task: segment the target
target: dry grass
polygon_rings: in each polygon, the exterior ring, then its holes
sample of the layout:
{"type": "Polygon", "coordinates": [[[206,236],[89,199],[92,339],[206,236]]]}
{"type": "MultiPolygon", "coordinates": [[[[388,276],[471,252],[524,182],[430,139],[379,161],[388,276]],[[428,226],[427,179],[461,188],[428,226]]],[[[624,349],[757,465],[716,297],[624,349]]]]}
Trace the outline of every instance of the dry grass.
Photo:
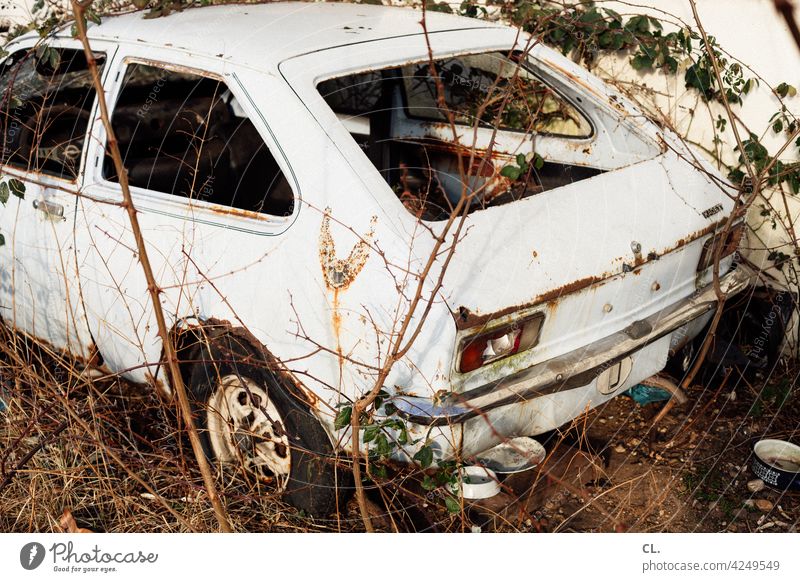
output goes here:
{"type": "MultiPolygon", "coordinates": [[[[104,532],[158,532],[215,531],[219,524],[205,495],[201,475],[194,464],[188,441],[180,428],[176,411],[152,393],[118,378],[88,379],[79,365],[2,326],[0,365],[1,396],[7,407],[0,419],[0,531],[11,532],[30,531],[61,532],[58,524],[64,510],[70,509],[81,527],[104,532]],[[162,500],[148,492],[133,476],[147,483],[162,500]],[[182,524],[163,504],[171,506],[187,523],[182,524]]],[[[322,520],[308,518],[282,503],[270,485],[229,471],[218,472],[217,482],[236,531],[347,531],[354,525],[348,519],[322,520]]]]}
{"type": "MultiPolygon", "coordinates": [[[[440,494],[421,489],[419,469],[391,467],[389,479],[367,488],[370,514],[378,531],[471,531],[475,526],[502,531],[754,531],[773,520],[780,523],[767,531],[793,531],[800,515],[800,495],[766,491],[752,496],[745,488],[749,475],[749,445],[757,435],[794,439],[800,426],[800,403],[796,397],[777,403],[763,388],[740,386],[737,402],[728,401],[726,393],[699,387],[690,392],[692,402],[669,415],[652,438],[644,438],[657,405],[646,410],[621,397],[577,420],[569,434],[555,435],[547,460],[540,469],[505,479],[503,494],[493,501],[465,507],[462,513],[448,514],[440,494]],[[765,516],[745,506],[750,498],[772,499],[776,510],[765,516]],[[612,461],[605,466],[597,455],[597,442],[607,442],[612,461]],[[563,440],[584,446],[583,453],[563,440]]],[[[64,510],[71,511],[80,527],[103,532],[160,532],[217,531],[218,525],[176,410],[151,392],[114,376],[91,380],[80,365],[0,325],[0,379],[6,410],[0,413],[0,532],[58,532],[64,510]]],[[[217,485],[235,531],[262,532],[363,531],[363,522],[352,499],[338,516],[315,520],[284,504],[270,483],[256,480],[243,471],[217,470],[217,485]]],[[[784,370],[770,382],[795,379],[797,370],[784,370]]]]}

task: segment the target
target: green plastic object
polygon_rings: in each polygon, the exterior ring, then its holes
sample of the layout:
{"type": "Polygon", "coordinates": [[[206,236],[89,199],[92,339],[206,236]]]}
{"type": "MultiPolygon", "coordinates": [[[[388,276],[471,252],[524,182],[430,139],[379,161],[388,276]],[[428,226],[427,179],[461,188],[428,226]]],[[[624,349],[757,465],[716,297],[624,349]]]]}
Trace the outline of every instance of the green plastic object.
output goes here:
{"type": "Polygon", "coordinates": [[[637,384],[629,389],[624,393],[633,399],[638,404],[641,406],[656,402],[665,401],[671,399],[672,395],[668,391],[661,388],[639,384],[637,384]]]}

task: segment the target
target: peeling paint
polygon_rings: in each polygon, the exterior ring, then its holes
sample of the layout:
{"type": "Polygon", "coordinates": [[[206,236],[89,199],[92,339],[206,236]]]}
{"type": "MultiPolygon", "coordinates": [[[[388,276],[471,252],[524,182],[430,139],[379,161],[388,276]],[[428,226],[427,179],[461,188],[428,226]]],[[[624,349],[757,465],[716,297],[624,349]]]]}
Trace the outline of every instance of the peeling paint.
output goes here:
{"type": "Polygon", "coordinates": [[[319,236],[320,258],[323,273],[327,287],[334,290],[345,289],[353,282],[363,268],[369,256],[371,243],[374,236],[375,225],[377,221],[377,216],[371,217],[369,230],[354,246],[346,259],[337,259],[335,244],[330,232],[330,208],[326,208],[319,236]]]}

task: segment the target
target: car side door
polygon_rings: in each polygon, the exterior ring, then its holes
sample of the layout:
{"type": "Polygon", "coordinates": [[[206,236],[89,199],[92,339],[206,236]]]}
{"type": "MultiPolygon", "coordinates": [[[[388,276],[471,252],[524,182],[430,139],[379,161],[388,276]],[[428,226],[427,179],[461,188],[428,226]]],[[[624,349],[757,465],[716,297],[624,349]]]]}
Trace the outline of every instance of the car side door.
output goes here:
{"type": "MultiPolygon", "coordinates": [[[[4,237],[2,253],[7,255],[0,268],[2,317],[19,329],[45,341],[58,350],[67,350],[77,356],[89,358],[93,352],[92,339],[87,326],[77,276],[79,258],[75,247],[76,201],[80,195],[85,162],[85,144],[96,108],[96,97],[84,51],[75,40],[55,38],[44,44],[15,46],[0,70],[0,89],[3,93],[0,127],[3,143],[0,161],[4,186],[0,185],[0,200],[4,201],[0,217],[0,232],[4,237]]],[[[108,53],[114,47],[95,45],[95,58],[102,72],[108,53]]]]}
{"type": "MultiPolygon", "coordinates": [[[[159,290],[168,328],[188,319],[221,318],[255,325],[251,316],[264,285],[264,263],[275,260],[277,247],[286,239],[281,235],[297,220],[299,188],[284,155],[263,127],[234,73],[227,73],[223,61],[158,48],[134,46],[120,48],[105,88],[113,127],[120,149],[140,227],[159,290]]],[[[81,199],[78,220],[82,222],[80,247],[86,256],[80,273],[89,326],[109,369],[125,372],[131,380],[167,389],[160,376],[161,342],[130,222],[123,206],[116,166],[106,150],[106,132],[102,124],[94,125],[86,197],[81,199]]]]}

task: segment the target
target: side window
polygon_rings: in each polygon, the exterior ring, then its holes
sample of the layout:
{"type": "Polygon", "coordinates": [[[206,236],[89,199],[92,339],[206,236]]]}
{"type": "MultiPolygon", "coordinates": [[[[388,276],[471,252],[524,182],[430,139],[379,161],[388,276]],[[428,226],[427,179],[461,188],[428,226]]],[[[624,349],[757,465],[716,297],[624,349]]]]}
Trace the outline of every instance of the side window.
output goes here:
{"type": "MultiPolygon", "coordinates": [[[[150,65],[134,63],[127,67],[121,91],[112,115],[112,123],[131,185],[164,193],[277,216],[289,216],[294,209],[294,197],[288,182],[251,121],[222,81],[187,72],[180,72],[150,65]]],[[[111,157],[107,155],[103,167],[103,176],[115,182],[117,178],[111,157]]]]}
{"type": "MultiPolygon", "coordinates": [[[[77,176],[95,94],[84,53],[80,50],[45,47],[38,50],[19,51],[11,55],[0,68],[0,89],[2,93],[0,104],[0,131],[3,140],[0,163],[18,168],[74,180],[77,176]]],[[[102,68],[105,56],[96,53],[97,64],[102,68]]]]}

